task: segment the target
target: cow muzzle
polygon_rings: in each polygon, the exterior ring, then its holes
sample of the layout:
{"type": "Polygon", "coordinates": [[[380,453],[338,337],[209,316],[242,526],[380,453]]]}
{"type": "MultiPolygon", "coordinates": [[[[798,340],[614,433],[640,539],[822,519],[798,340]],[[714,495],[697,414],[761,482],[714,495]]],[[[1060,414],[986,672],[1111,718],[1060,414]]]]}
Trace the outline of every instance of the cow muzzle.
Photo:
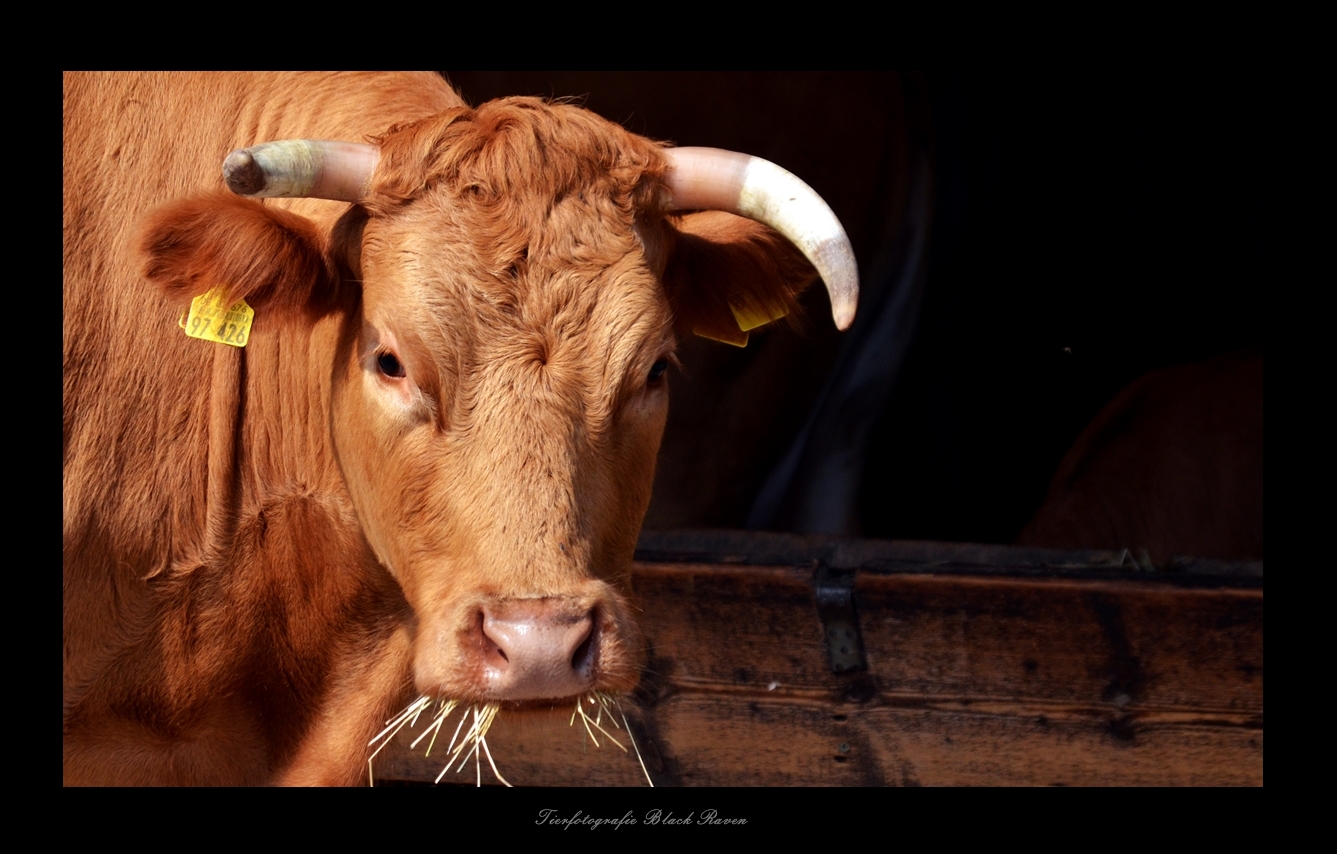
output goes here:
{"type": "Polygon", "coordinates": [[[484,691],[493,699],[511,701],[568,697],[583,694],[593,689],[602,633],[597,630],[596,609],[583,608],[577,600],[559,599],[505,600],[484,605],[478,626],[477,653],[481,661],[481,680],[484,691]]]}
{"type": "Polygon", "coordinates": [[[632,648],[630,623],[614,596],[549,596],[545,597],[487,599],[475,605],[450,631],[427,631],[416,657],[415,670],[418,686],[425,694],[469,702],[544,703],[566,700],[595,693],[620,693],[635,687],[640,669],[632,648]]]}

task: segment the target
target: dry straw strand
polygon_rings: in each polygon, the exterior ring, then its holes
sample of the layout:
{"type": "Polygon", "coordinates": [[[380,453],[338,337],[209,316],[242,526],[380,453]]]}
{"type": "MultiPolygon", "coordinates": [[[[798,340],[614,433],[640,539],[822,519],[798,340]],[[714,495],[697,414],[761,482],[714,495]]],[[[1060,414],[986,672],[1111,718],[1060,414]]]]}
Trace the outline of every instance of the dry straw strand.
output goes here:
{"type": "MultiPolygon", "coordinates": [[[[410,748],[415,749],[430,736],[423,756],[429,756],[448,718],[458,709],[463,709],[446,750],[449,757],[435,780],[437,784],[453,766],[460,774],[471,757],[474,761],[477,786],[481,786],[481,765],[484,754],[496,779],[508,788],[513,785],[500,773],[486,740],[486,735],[500,710],[499,703],[473,704],[462,706],[457,700],[437,700],[425,695],[412,701],[401,711],[386,721],[386,726],[369,742],[369,746],[377,745],[368,760],[368,785],[374,785],[372,770],[375,758],[405,726],[415,727],[423,712],[436,705],[426,729],[411,742],[410,748]]],[[[602,724],[606,712],[611,726],[625,732],[648,784],[654,786],[633,735],[625,713],[616,697],[599,691],[577,699],[569,724],[573,726],[578,716],[586,733],[597,748],[601,746],[594,731],[601,733],[625,753],[628,748],[602,724]],[[583,708],[586,703],[593,707],[593,716],[583,708]]]]}

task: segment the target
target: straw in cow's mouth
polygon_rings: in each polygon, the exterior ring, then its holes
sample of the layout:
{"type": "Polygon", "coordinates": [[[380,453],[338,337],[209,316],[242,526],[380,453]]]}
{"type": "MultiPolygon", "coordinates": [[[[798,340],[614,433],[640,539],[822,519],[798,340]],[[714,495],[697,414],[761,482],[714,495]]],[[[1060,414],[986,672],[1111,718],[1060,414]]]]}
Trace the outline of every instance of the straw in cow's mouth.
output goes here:
{"type": "MultiPolygon", "coordinates": [[[[438,783],[453,766],[460,773],[470,757],[474,758],[477,785],[481,786],[481,761],[484,754],[497,780],[507,787],[513,786],[499,772],[487,745],[486,735],[501,706],[497,703],[467,705],[447,747],[448,761],[434,782],[438,783]],[[466,728],[464,724],[472,718],[472,723],[466,728]]],[[[409,746],[414,750],[429,736],[424,756],[429,755],[446,720],[461,705],[459,701],[439,699],[424,695],[413,701],[399,713],[386,722],[386,727],[369,742],[369,747],[379,744],[368,759],[368,785],[374,785],[372,770],[374,759],[404,726],[415,727],[422,713],[429,712],[431,720],[427,727],[409,746]]],[[[587,735],[596,747],[601,747],[596,730],[625,753],[628,749],[603,724],[605,716],[613,728],[623,730],[635,753],[648,784],[653,785],[626,718],[617,699],[609,693],[595,692],[577,699],[569,724],[573,727],[578,716],[587,735]],[[621,727],[617,721],[617,717],[622,719],[621,727]],[[586,704],[594,708],[587,711],[586,704]]]]}
{"type": "Polygon", "coordinates": [[[626,753],[626,747],[601,725],[604,713],[608,712],[608,720],[616,728],[623,729],[636,754],[639,763],[648,784],[655,787],[632,735],[630,727],[618,701],[614,696],[599,691],[577,700],[575,710],[572,715],[570,725],[574,727],[575,719],[579,716],[587,734],[596,747],[600,746],[594,732],[594,728],[604,734],[606,738],[626,753]],[[585,708],[585,703],[597,707],[595,717],[591,718],[585,708]],[[614,707],[622,721],[622,726],[618,727],[616,719],[613,715],[614,707]]]}

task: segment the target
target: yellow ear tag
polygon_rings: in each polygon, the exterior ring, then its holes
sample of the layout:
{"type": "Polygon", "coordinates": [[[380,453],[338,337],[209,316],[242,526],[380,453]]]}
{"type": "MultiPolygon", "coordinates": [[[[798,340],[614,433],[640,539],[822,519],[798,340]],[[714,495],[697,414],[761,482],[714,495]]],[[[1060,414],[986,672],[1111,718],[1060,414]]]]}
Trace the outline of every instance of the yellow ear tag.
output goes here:
{"type": "Polygon", "coordinates": [[[693,330],[697,336],[744,348],[749,342],[749,331],[786,316],[789,311],[782,305],[775,306],[761,312],[738,307],[731,304],[730,308],[739,329],[738,333],[723,335],[698,329],[693,330]]]}
{"type": "Polygon", "coordinates": [[[746,346],[749,340],[749,335],[745,332],[738,332],[730,334],[720,334],[713,331],[704,330],[699,328],[694,328],[693,332],[696,336],[742,348],[746,346]]]}
{"type": "Polygon", "coordinates": [[[244,348],[248,340],[254,318],[254,310],[243,300],[237,300],[229,305],[224,302],[224,290],[216,288],[193,299],[188,317],[178,322],[188,336],[244,348]]]}
{"type": "Polygon", "coordinates": [[[738,307],[731,304],[730,308],[741,331],[745,333],[753,329],[784,317],[789,313],[782,304],[766,308],[763,312],[738,307]]]}

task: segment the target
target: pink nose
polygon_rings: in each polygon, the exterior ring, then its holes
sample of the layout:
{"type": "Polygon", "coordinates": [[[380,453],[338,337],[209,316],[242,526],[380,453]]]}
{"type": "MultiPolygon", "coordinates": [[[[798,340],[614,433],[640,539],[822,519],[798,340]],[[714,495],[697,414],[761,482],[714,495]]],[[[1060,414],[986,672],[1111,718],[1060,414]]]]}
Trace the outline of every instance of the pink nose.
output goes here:
{"type": "Polygon", "coordinates": [[[493,601],[483,607],[482,619],[484,688],[491,697],[501,700],[559,699],[578,695],[591,690],[598,651],[593,612],[567,598],[493,601]]]}

